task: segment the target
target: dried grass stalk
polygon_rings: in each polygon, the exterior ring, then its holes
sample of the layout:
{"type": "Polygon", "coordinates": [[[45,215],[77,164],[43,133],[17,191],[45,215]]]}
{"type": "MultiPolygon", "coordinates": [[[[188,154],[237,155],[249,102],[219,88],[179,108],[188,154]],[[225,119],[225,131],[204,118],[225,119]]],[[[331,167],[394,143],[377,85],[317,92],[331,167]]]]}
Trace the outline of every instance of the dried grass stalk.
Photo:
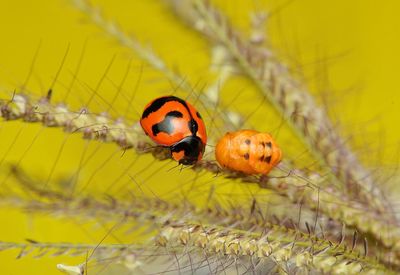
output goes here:
{"type": "Polygon", "coordinates": [[[290,238],[294,236],[298,239],[333,247],[350,247],[355,254],[368,256],[396,269],[400,264],[393,256],[393,251],[385,251],[378,247],[369,248],[365,240],[363,246],[357,244],[358,235],[355,231],[351,239],[344,237],[345,232],[342,228],[342,236],[338,238],[336,233],[340,231],[340,226],[331,222],[323,227],[324,234],[318,234],[315,228],[311,229],[307,224],[307,232],[301,229],[300,220],[297,225],[290,223],[283,223],[274,217],[272,213],[265,213],[259,212],[261,206],[254,202],[250,209],[239,206],[233,207],[224,207],[217,203],[211,203],[205,208],[198,208],[188,202],[178,204],[165,201],[158,198],[136,197],[127,201],[110,197],[101,199],[90,197],[68,197],[61,192],[49,189],[45,191],[35,188],[36,184],[27,183],[26,180],[18,180],[25,191],[30,191],[30,201],[18,197],[3,198],[3,202],[33,213],[43,212],[60,217],[80,217],[86,220],[95,220],[104,223],[115,222],[121,226],[128,227],[127,231],[132,232],[138,229],[148,232],[158,231],[167,225],[176,224],[189,224],[196,223],[217,225],[221,228],[236,229],[249,232],[254,235],[262,235],[270,231],[282,233],[290,238]]]}
{"type": "Polygon", "coordinates": [[[282,231],[278,228],[268,228],[262,235],[232,229],[222,228],[215,226],[200,224],[173,224],[165,227],[156,240],[157,245],[170,248],[175,248],[179,246],[190,247],[197,247],[199,250],[209,254],[226,255],[237,258],[244,257],[248,257],[252,258],[254,262],[263,258],[267,258],[271,259],[282,269],[289,273],[289,267],[294,265],[297,269],[316,270],[320,272],[332,274],[356,274],[361,272],[366,274],[393,273],[393,272],[377,262],[375,259],[363,256],[349,249],[342,245],[336,245],[316,239],[311,239],[304,235],[286,231],[282,231]]]}
{"type": "MultiPolygon", "coordinates": [[[[215,173],[222,173],[227,177],[240,179],[244,182],[255,183],[261,187],[273,190],[282,196],[297,204],[301,202],[311,209],[343,223],[350,227],[356,227],[360,233],[371,234],[386,247],[392,248],[396,251],[400,251],[400,229],[394,220],[385,221],[378,213],[368,210],[365,205],[352,199],[352,197],[338,192],[335,188],[319,187],[328,180],[315,173],[307,174],[297,170],[287,177],[282,178],[278,177],[247,177],[230,171],[222,171],[215,162],[203,160],[191,168],[197,170],[202,169],[215,173]]],[[[121,120],[113,121],[104,114],[93,114],[85,110],[78,112],[71,112],[64,104],[52,105],[45,97],[35,103],[30,100],[28,96],[20,94],[14,94],[13,99],[0,101],[0,109],[2,117],[8,120],[21,119],[27,122],[42,122],[45,126],[56,127],[62,127],[69,132],[82,132],[85,139],[95,139],[105,142],[115,142],[124,149],[133,148],[139,153],[152,153],[156,158],[161,160],[169,158],[169,151],[157,148],[151,148],[138,125],[129,126],[121,120]]]]}
{"type": "MultiPolygon", "coordinates": [[[[121,223],[123,217],[125,227],[137,228],[139,222],[141,232],[144,226],[149,227],[145,232],[161,232],[156,239],[158,245],[168,247],[171,253],[186,253],[188,246],[200,247],[211,255],[250,256],[255,259],[268,257],[274,261],[282,267],[295,264],[297,268],[316,269],[320,271],[337,273],[338,269],[350,275],[357,271],[376,271],[384,268],[379,261],[389,264],[383,253],[378,261],[364,246],[364,251],[355,249],[355,245],[346,244],[343,240],[328,240],[310,233],[303,233],[297,228],[288,228],[273,221],[259,220],[254,216],[240,218],[237,211],[233,212],[217,207],[213,207],[203,210],[187,204],[184,208],[158,199],[138,198],[129,202],[113,200],[103,201],[88,197],[69,199],[65,201],[59,199],[52,201],[13,201],[13,204],[35,213],[44,212],[63,217],[71,216],[85,218],[86,221],[90,220],[121,223]],[[249,230],[245,231],[234,229],[242,223],[258,223],[263,224],[259,231],[249,230]],[[201,226],[199,222],[213,224],[213,226],[201,226]],[[354,264],[348,267],[350,263],[354,264]]],[[[53,255],[72,254],[81,255],[86,251],[95,247],[86,245],[56,244],[39,243],[32,241],[29,245],[21,244],[12,245],[0,244],[5,249],[20,248],[24,256],[40,248],[38,255],[42,256],[48,254],[50,249],[57,249],[53,255]]],[[[100,245],[96,253],[104,259],[122,257],[135,250],[137,255],[140,250],[130,245],[100,245]]],[[[390,266],[395,267],[394,262],[390,262],[390,266]]],[[[129,232],[135,231],[129,228],[129,232]]]]}

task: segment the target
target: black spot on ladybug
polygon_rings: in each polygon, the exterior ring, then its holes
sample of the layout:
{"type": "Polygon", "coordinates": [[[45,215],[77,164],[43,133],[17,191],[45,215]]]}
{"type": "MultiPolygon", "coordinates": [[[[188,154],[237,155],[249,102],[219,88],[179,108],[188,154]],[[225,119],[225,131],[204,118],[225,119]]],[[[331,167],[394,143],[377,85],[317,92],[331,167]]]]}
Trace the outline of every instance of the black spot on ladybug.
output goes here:
{"type": "Polygon", "coordinates": [[[198,126],[197,122],[193,119],[192,119],[188,122],[188,126],[192,134],[192,135],[196,135],[196,134],[198,130],[198,126]]]}
{"type": "Polygon", "coordinates": [[[271,150],[272,146],[272,143],[271,142],[267,142],[265,143],[271,150]]]}
{"type": "Polygon", "coordinates": [[[172,112],[168,112],[166,115],[166,117],[178,118],[182,118],[183,116],[183,114],[181,112],[177,111],[170,111],[172,112]]]}
{"type": "Polygon", "coordinates": [[[202,119],[202,118],[199,112],[197,110],[196,114],[198,118],[202,119]]]}
{"type": "Polygon", "coordinates": [[[172,120],[176,118],[182,118],[183,116],[184,115],[180,112],[178,111],[172,111],[168,113],[167,113],[163,121],[160,122],[152,126],[152,132],[155,137],[158,133],[163,132],[168,134],[172,134],[174,131],[172,120]]]}
{"type": "Polygon", "coordinates": [[[251,143],[250,139],[246,139],[245,142],[247,145],[250,145],[251,143]]]}
{"type": "Polygon", "coordinates": [[[249,159],[249,153],[245,153],[243,157],[247,160],[249,159]]]}
{"type": "Polygon", "coordinates": [[[145,109],[142,115],[142,119],[146,118],[147,117],[152,113],[157,111],[165,104],[170,101],[176,101],[180,103],[186,107],[188,109],[187,105],[185,101],[177,97],[173,96],[167,96],[165,97],[161,97],[153,101],[152,104],[145,109]]]}

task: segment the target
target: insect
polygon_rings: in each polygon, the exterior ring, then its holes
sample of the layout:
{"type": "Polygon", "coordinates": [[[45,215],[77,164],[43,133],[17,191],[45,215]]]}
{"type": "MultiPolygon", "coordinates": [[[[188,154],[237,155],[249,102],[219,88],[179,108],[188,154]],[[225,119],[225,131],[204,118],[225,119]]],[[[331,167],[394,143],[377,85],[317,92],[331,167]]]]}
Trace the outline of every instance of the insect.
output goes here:
{"type": "Polygon", "coordinates": [[[219,141],[216,147],[215,153],[216,159],[221,166],[228,169],[241,172],[247,174],[268,174],[272,168],[276,166],[281,161],[282,155],[281,150],[275,142],[270,134],[260,132],[253,130],[241,130],[234,132],[225,134],[219,141]]]}
{"type": "Polygon", "coordinates": [[[179,164],[188,165],[194,164],[202,158],[205,148],[207,137],[205,125],[199,112],[190,104],[184,100],[174,96],[164,96],[155,99],[146,105],[141,118],[140,123],[144,131],[153,141],[162,146],[170,148],[172,158],[179,162],[179,164]]]}

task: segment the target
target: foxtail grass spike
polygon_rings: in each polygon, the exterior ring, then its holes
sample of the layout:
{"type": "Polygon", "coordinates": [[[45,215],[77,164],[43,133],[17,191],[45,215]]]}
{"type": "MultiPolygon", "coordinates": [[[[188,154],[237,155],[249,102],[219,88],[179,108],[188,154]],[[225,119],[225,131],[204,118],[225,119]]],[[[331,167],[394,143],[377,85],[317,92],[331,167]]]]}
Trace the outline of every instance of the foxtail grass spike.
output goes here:
{"type": "MultiPolygon", "coordinates": [[[[216,174],[223,173],[228,177],[239,178],[245,182],[259,184],[260,187],[270,189],[287,198],[294,203],[304,202],[306,206],[315,211],[319,211],[332,219],[340,221],[346,224],[350,227],[354,227],[364,234],[371,234],[386,247],[400,251],[400,229],[394,220],[384,220],[379,213],[368,211],[365,205],[352,199],[352,197],[338,192],[338,190],[325,184],[326,187],[319,187],[327,180],[316,173],[306,174],[299,170],[294,170],[289,177],[247,177],[230,171],[222,171],[215,162],[204,160],[191,167],[195,170],[204,169],[216,174]]],[[[4,119],[9,120],[21,119],[27,122],[38,122],[50,127],[60,127],[69,132],[82,132],[85,139],[95,139],[105,142],[115,142],[124,149],[133,148],[139,153],[152,153],[156,158],[161,160],[169,158],[169,152],[159,148],[148,149],[150,146],[138,125],[129,126],[121,120],[113,121],[104,114],[99,115],[90,113],[86,110],[79,112],[72,112],[64,105],[53,105],[44,99],[32,103],[29,97],[21,94],[14,94],[13,99],[0,101],[0,111],[4,119]]]]}
{"type": "Polygon", "coordinates": [[[173,224],[165,226],[155,241],[157,245],[169,248],[175,248],[179,246],[183,246],[187,249],[193,247],[197,248],[205,253],[221,255],[229,255],[236,258],[247,257],[258,260],[264,258],[272,259],[279,267],[284,269],[288,272],[287,267],[293,264],[298,269],[304,268],[330,274],[356,274],[360,273],[367,274],[395,274],[393,271],[380,264],[374,259],[364,257],[340,245],[336,246],[331,244],[310,239],[304,236],[281,231],[277,228],[269,228],[263,235],[232,229],[222,228],[215,226],[200,224],[173,224]]]}
{"type": "MultiPolygon", "coordinates": [[[[112,221],[119,223],[122,219],[127,227],[132,223],[140,223],[142,228],[147,227],[149,231],[159,230],[160,226],[181,223],[204,223],[216,225],[223,228],[246,230],[255,234],[264,234],[271,231],[282,232],[282,235],[317,243],[320,247],[323,243],[328,247],[335,247],[335,252],[340,247],[351,247],[350,252],[367,257],[367,243],[364,241],[364,247],[356,247],[356,231],[347,240],[344,228],[340,238],[335,237],[339,227],[330,222],[326,225],[325,233],[321,236],[315,232],[315,228],[311,228],[307,221],[305,222],[308,233],[303,231],[297,226],[287,226],[269,214],[255,214],[260,207],[255,200],[252,207],[248,209],[239,206],[226,208],[216,203],[209,204],[206,208],[198,208],[188,202],[182,208],[182,203],[172,203],[156,198],[136,197],[128,201],[114,199],[110,197],[106,199],[99,199],[92,197],[63,197],[60,192],[53,190],[48,190],[44,193],[21,180],[21,186],[24,190],[33,192],[38,198],[28,201],[11,196],[9,201],[3,198],[3,202],[32,213],[44,212],[59,217],[82,217],[86,220],[94,220],[106,223],[112,221]],[[253,213],[249,215],[249,211],[253,213]]],[[[393,257],[393,252],[380,248],[372,249],[370,257],[376,257],[381,262],[393,266],[400,266],[399,262],[393,257]],[[393,259],[389,263],[387,259],[393,259]]]]}

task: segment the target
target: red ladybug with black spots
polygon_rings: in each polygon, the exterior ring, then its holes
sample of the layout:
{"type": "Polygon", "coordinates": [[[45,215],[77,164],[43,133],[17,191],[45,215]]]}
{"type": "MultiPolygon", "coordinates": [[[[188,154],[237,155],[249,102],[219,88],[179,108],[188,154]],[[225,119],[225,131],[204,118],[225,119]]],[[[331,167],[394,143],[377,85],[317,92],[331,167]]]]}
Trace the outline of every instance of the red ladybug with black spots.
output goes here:
{"type": "Polygon", "coordinates": [[[164,96],[155,99],[146,105],[141,118],[140,123],[144,131],[153,141],[162,146],[170,148],[172,158],[184,165],[190,165],[194,164],[202,158],[205,149],[207,138],[206,129],[200,114],[191,104],[180,98],[173,96],[164,96]]]}

